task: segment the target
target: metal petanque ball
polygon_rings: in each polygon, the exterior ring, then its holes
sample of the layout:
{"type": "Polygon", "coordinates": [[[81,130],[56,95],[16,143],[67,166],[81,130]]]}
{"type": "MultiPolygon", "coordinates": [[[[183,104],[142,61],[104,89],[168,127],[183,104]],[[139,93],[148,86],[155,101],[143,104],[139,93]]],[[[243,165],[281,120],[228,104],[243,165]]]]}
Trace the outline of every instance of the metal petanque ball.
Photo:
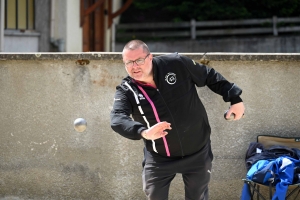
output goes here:
{"type": "Polygon", "coordinates": [[[74,129],[78,132],[84,132],[86,130],[87,124],[86,120],[82,118],[77,118],[74,122],[74,129]]]}

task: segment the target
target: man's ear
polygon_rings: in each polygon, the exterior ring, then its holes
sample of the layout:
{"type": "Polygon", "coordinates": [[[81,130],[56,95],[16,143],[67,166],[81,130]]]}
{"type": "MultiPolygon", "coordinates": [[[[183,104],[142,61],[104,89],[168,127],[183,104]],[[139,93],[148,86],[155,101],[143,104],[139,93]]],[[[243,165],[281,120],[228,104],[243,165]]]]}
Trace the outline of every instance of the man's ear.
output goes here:
{"type": "Polygon", "coordinates": [[[152,62],[153,59],[153,54],[150,53],[149,57],[152,62]]]}

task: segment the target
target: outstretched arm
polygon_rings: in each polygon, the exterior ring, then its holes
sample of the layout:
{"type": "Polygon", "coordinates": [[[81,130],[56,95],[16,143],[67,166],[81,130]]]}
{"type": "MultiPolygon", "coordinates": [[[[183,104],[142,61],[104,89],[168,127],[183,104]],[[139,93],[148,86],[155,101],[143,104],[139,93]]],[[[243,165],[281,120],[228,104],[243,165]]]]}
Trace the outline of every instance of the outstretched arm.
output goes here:
{"type": "Polygon", "coordinates": [[[142,131],[147,129],[146,126],[139,122],[135,121],[131,118],[132,110],[132,106],[130,102],[124,93],[124,92],[120,89],[116,91],[115,95],[113,108],[110,114],[111,122],[111,128],[116,132],[125,137],[129,139],[135,140],[139,140],[142,139],[141,133],[142,131]]]}
{"type": "Polygon", "coordinates": [[[165,130],[170,130],[172,129],[170,125],[171,125],[170,123],[163,121],[165,122],[160,122],[154,125],[148,129],[145,130],[141,133],[142,137],[143,137],[148,140],[155,140],[163,137],[168,134],[165,130]]]}

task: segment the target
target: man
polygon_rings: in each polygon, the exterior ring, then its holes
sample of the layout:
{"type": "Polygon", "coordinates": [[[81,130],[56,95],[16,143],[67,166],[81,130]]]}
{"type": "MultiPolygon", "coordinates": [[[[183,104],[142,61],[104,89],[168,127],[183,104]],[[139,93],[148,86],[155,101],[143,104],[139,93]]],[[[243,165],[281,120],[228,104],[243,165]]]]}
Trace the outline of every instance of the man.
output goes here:
{"type": "Polygon", "coordinates": [[[234,84],[230,83],[220,74],[215,70],[176,53],[153,57],[145,43],[139,40],[132,40],[125,45],[122,55],[126,70],[128,75],[116,89],[113,108],[111,112],[111,126],[114,131],[127,138],[134,140],[143,139],[145,143],[143,169],[143,189],[149,200],[163,200],[168,199],[169,186],[176,174],[181,172],[184,182],[186,200],[208,199],[208,185],[210,178],[211,168],[213,157],[210,144],[210,127],[205,109],[198,96],[195,86],[201,87],[208,86],[212,91],[223,96],[224,102],[232,102],[227,114],[227,118],[233,113],[236,121],[241,118],[245,110],[244,105],[240,96],[243,91],[234,84]]]}

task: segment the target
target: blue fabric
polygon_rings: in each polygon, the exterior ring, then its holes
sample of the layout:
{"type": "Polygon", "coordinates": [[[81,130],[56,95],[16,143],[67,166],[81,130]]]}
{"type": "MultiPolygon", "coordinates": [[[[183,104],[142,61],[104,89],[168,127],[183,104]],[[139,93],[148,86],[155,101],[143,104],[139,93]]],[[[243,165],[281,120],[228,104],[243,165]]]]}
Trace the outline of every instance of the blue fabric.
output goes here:
{"type": "Polygon", "coordinates": [[[243,189],[242,190],[242,194],[240,200],[250,200],[251,198],[251,192],[247,183],[244,183],[243,189]]]}
{"type": "MultiPolygon", "coordinates": [[[[268,179],[274,176],[267,170],[271,170],[275,174],[274,185],[276,185],[276,190],[271,200],[284,200],[286,195],[287,190],[289,185],[293,184],[294,170],[294,166],[300,166],[300,161],[290,157],[283,156],[276,159],[270,160],[260,160],[253,165],[250,169],[247,174],[247,179],[257,182],[267,185],[269,184],[268,179]]],[[[241,200],[247,200],[250,198],[250,194],[249,189],[244,186],[242,193],[241,200]]]]}
{"type": "Polygon", "coordinates": [[[268,170],[270,170],[275,171],[272,159],[271,161],[267,160],[259,160],[258,162],[253,165],[250,169],[247,174],[247,179],[252,180],[259,183],[268,185],[268,180],[273,177],[271,173],[272,172],[266,171],[266,167],[268,167],[267,171],[268,170]],[[260,179],[261,176],[263,176],[263,179],[260,179]],[[260,176],[260,177],[257,176],[261,175],[260,176]]]}
{"type": "Polygon", "coordinates": [[[287,157],[285,158],[280,158],[276,159],[276,164],[279,166],[278,169],[276,176],[278,176],[280,180],[279,181],[276,185],[276,191],[274,195],[273,196],[272,200],[284,200],[285,198],[288,187],[288,186],[292,184],[294,175],[294,168],[296,164],[299,164],[299,160],[296,160],[292,158],[287,157]],[[291,162],[286,162],[288,161],[285,159],[287,159],[291,162]]]}

